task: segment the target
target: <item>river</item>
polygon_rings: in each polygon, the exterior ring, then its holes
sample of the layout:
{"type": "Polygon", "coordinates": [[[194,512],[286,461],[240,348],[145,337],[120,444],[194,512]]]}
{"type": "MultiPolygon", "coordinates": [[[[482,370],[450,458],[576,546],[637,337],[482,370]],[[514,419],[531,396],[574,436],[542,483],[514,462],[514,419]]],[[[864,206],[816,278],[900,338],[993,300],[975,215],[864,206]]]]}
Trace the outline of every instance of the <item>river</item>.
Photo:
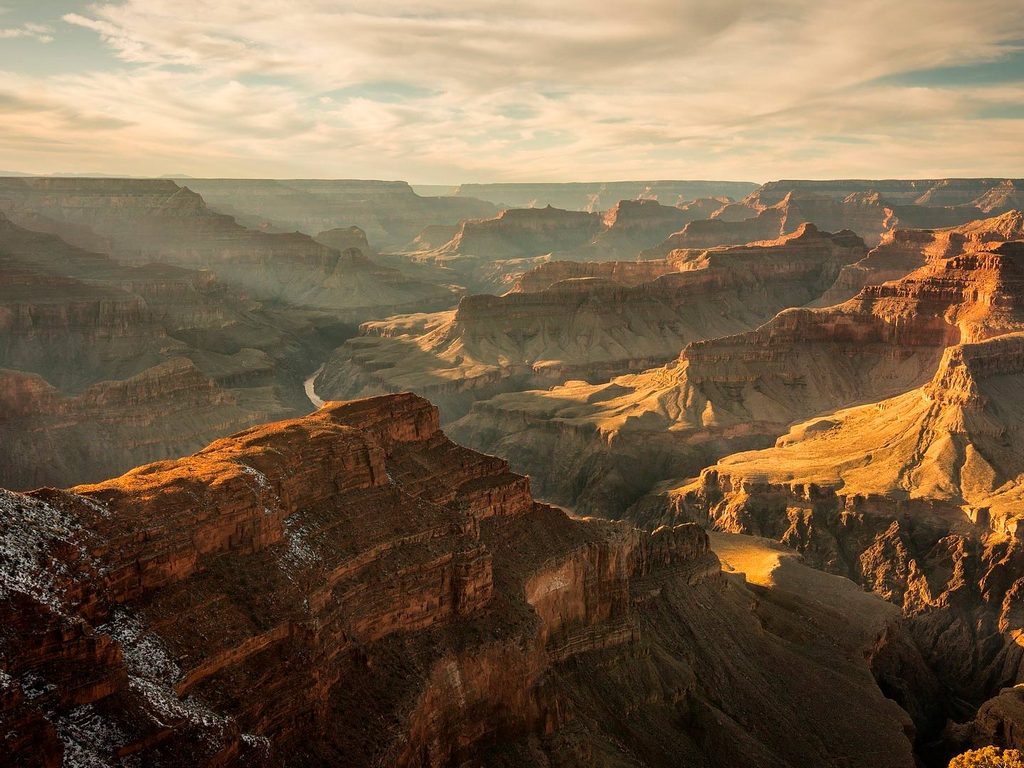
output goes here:
{"type": "Polygon", "coordinates": [[[304,381],[304,389],[307,397],[313,406],[317,409],[321,408],[326,402],[315,393],[314,383],[316,379],[324,369],[325,364],[322,364],[317,370],[304,381]]]}

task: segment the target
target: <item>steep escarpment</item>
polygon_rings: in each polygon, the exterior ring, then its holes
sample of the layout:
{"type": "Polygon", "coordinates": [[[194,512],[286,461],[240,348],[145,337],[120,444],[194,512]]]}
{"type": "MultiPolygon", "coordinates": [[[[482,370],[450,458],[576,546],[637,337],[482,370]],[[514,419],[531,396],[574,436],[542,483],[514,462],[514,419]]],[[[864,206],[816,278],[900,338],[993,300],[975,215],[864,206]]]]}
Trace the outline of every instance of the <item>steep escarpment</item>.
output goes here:
{"type": "Polygon", "coordinates": [[[142,462],[184,455],[207,443],[210,439],[270,419],[302,412],[273,382],[272,366],[266,361],[265,381],[246,386],[218,383],[186,357],[173,357],[126,379],[99,381],[77,394],[61,392],[36,373],[0,368],[0,404],[4,410],[0,425],[0,486],[18,489],[33,488],[48,484],[73,483],[103,478],[142,462]]]}
{"type": "Polygon", "coordinates": [[[865,288],[856,298],[831,308],[789,308],[755,331],[690,343],[674,363],[636,375],[616,378],[605,384],[574,382],[548,390],[502,395],[475,404],[471,412],[451,428],[467,444],[508,457],[516,468],[533,475],[543,496],[592,513],[617,516],[662,480],[695,474],[725,453],[768,446],[794,422],[852,404],[875,401],[924,384],[932,375],[947,345],[978,340],[1024,328],[1024,243],[1014,242],[944,260],[919,269],[902,280],[865,288]]]}
{"type": "MultiPolygon", "coordinates": [[[[1022,681],[1020,594],[1024,583],[1024,567],[1018,526],[1024,473],[1021,396],[1024,391],[1024,334],[1013,333],[949,348],[930,383],[902,395],[797,424],[770,449],[729,456],[703,472],[699,479],[665,492],[662,506],[648,505],[649,522],[665,519],[697,519],[725,530],[749,532],[777,539],[800,551],[811,564],[849,577],[900,607],[932,668],[949,689],[926,708],[919,703],[929,736],[935,737],[948,716],[962,721],[987,698],[1022,681]]],[[[1002,703],[991,705],[974,726],[980,729],[1000,718],[1014,722],[1002,703]]]]}
{"type": "MultiPolygon", "coordinates": [[[[0,211],[16,222],[40,215],[73,227],[85,227],[110,241],[109,255],[118,261],[135,264],[159,262],[214,271],[223,282],[258,298],[331,313],[352,321],[385,315],[396,309],[439,309],[452,304],[453,296],[446,287],[419,282],[365,260],[355,260],[298,232],[273,234],[240,226],[232,217],[213,212],[199,195],[168,180],[31,178],[0,179],[0,211]]],[[[74,237],[74,231],[69,229],[62,236],[74,237]]]]}
{"type": "Polygon", "coordinates": [[[602,274],[629,273],[629,281],[594,278],[561,280],[538,292],[513,292],[501,297],[482,295],[464,297],[455,313],[405,317],[364,325],[361,334],[335,351],[316,384],[321,396],[340,398],[412,390],[438,403],[447,420],[462,416],[473,402],[495,394],[562,382],[573,377],[599,381],[627,371],[640,370],[676,357],[680,348],[691,341],[751,329],[785,306],[810,302],[834,279],[842,265],[855,261],[865,252],[861,240],[849,233],[827,234],[807,225],[791,237],[762,245],[686,254],[686,259],[635,268],[610,262],[597,271],[602,274]],[[637,279],[640,273],[653,278],[645,282],[637,279]]]}
{"type": "Polygon", "coordinates": [[[1018,210],[1011,210],[999,216],[976,220],[957,227],[930,230],[896,229],[886,234],[882,242],[860,261],[844,267],[834,286],[824,294],[819,303],[824,306],[841,302],[853,297],[862,287],[897,279],[930,262],[944,259],[975,250],[982,250],[994,243],[1024,239],[1024,215],[1018,210]]]}
{"type": "MultiPolygon", "coordinates": [[[[330,405],[307,418],[253,429],[217,442],[185,460],[147,465],[114,480],[64,491],[0,492],[0,649],[0,724],[8,756],[22,764],[49,767],[67,761],[103,766],[128,760],[154,766],[372,765],[439,766],[460,763],[519,766],[599,765],[800,765],[913,766],[905,713],[881,696],[863,657],[864,638],[830,631],[815,606],[756,600],[740,579],[723,577],[703,531],[690,524],[644,533],[624,525],[572,519],[531,499],[527,479],[510,473],[505,462],[460,448],[438,431],[437,411],[422,399],[406,395],[330,405]],[[829,704],[838,697],[858,713],[853,720],[829,704]]],[[[899,628],[860,619],[874,634],[899,628]]]]}
{"type": "Polygon", "coordinates": [[[309,407],[300,387],[313,359],[321,359],[352,331],[334,318],[310,312],[264,307],[218,281],[213,273],[162,264],[120,265],[108,256],[79,249],[51,235],[27,230],[0,216],[0,367],[5,390],[32,394],[16,409],[5,412],[0,457],[3,485],[19,489],[47,483],[67,484],[109,476],[146,461],[188,453],[217,436],[268,419],[297,415],[309,407]]]}
{"type": "Polygon", "coordinates": [[[581,247],[603,230],[603,220],[601,214],[557,209],[550,206],[539,209],[506,209],[493,219],[464,221],[451,241],[440,249],[440,253],[470,257],[485,256],[492,259],[522,258],[581,247]]]}

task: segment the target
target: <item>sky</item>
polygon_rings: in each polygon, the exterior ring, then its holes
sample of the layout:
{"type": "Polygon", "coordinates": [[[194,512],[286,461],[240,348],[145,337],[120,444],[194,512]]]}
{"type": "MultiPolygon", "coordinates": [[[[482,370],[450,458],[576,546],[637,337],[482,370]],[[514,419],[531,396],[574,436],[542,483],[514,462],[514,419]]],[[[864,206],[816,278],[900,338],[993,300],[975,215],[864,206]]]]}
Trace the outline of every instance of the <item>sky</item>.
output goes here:
{"type": "Polygon", "coordinates": [[[665,179],[885,178],[1024,175],[1024,17],[1019,0],[694,0],[235,0],[119,0],[94,3],[71,0],[0,0],[0,172],[399,179],[419,183],[665,179]]]}

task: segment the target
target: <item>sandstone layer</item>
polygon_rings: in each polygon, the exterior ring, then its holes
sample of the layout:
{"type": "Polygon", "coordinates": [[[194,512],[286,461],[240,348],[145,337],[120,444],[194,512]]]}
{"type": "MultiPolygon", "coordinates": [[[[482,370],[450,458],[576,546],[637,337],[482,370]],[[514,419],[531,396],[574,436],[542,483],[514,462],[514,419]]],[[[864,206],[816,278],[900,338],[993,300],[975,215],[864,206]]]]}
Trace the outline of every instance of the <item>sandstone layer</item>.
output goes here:
{"type": "Polygon", "coordinates": [[[914,270],[931,262],[949,258],[969,251],[982,250],[994,243],[1024,239],[1024,215],[1018,210],[1011,210],[999,216],[976,220],[960,226],[942,229],[896,229],[886,234],[880,244],[874,248],[860,261],[844,267],[833,287],[822,296],[819,303],[824,306],[841,302],[853,297],[866,285],[874,285],[901,278],[914,270]]]}
{"type": "Polygon", "coordinates": [[[881,611],[854,620],[869,634],[839,632],[822,609],[768,595],[758,602],[740,579],[724,577],[702,529],[687,524],[645,533],[621,524],[575,519],[530,499],[529,483],[501,461],[453,445],[438,429],[437,411],[420,398],[408,395],[331,405],[304,419],[256,428],[217,442],[188,459],[147,465],[114,480],[64,491],[0,492],[0,723],[7,756],[24,766],[140,764],[150,766],[390,765],[609,766],[847,766],[911,768],[907,714],[882,696],[868,669],[894,659],[888,638],[901,629],[881,611]]]}

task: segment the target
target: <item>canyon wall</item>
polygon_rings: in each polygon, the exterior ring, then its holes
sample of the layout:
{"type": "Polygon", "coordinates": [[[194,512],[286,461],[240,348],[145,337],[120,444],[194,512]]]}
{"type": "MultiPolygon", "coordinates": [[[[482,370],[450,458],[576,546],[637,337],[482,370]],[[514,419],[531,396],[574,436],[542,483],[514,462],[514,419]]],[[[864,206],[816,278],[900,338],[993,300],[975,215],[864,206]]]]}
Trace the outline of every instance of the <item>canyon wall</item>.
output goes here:
{"type": "Polygon", "coordinates": [[[330,405],[303,419],[255,428],[217,442],[189,458],[144,466],[117,479],[64,491],[0,492],[0,727],[9,758],[28,766],[143,764],[151,766],[376,765],[679,765],[849,766],[911,768],[909,719],[876,687],[865,658],[878,637],[901,629],[886,617],[861,623],[867,637],[838,635],[813,607],[754,597],[742,580],[724,576],[701,528],[686,524],[645,533],[621,524],[575,520],[530,498],[529,483],[500,460],[459,448],[438,431],[438,412],[419,397],[402,395],[330,405]],[[831,704],[838,698],[858,713],[854,720],[831,704]]]}
{"type": "Polygon", "coordinates": [[[875,401],[922,385],[930,379],[947,345],[978,340],[1024,328],[1024,243],[1013,242],[931,263],[898,281],[867,287],[847,303],[825,308],[790,308],[755,330],[690,343],[675,362],[638,374],[618,377],[603,385],[572,382],[551,389],[505,394],[475,403],[471,412],[450,427],[459,441],[507,457],[518,470],[532,474],[542,496],[582,512],[617,517],[660,482],[694,474],[726,453],[768,446],[794,422],[851,405],[875,401]]]}
{"type": "Polygon", "coordinates": [[[628,267],[601,267],[602,274],[631,273],[632,280],[565,279],[536,292],[513,292],[500,297],[481,295],[463,297],[456,312],[364,324],[361,335],[337,349],[317,381],[317,391],[336,398],[412,390],[438,403],[447,421],[463,416],[473,402],[501,392],[559,383],[576,377],[598,382],[630,370],[640,370],[676,357],[689,341],[723,335],[756,326],[783,307],[812,301],[833,282],[841,267],[862,257],[863,243],[850,233],[827,234],[808,224],[790,237],[761,245],[692,253],[669,264],[648,262],[628,267]],[[653,278],[645,283],[635,279],[640,272],[653,278]]]}

